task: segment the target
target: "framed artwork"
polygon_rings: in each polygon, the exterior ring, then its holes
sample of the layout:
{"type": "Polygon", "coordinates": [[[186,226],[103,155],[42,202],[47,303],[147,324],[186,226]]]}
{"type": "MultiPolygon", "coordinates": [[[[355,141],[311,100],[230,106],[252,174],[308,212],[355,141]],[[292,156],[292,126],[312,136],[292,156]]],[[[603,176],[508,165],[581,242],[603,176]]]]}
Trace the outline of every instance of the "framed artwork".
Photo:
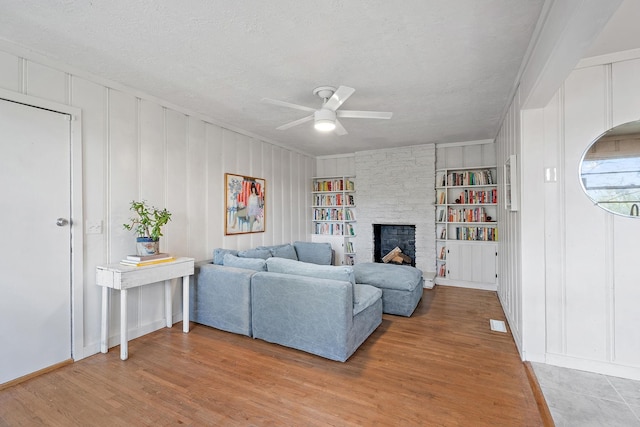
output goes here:
{"type": "Polygon", "coordinates": [[[264,179],[225,173],[225,235],[229,235],[249,233],[264,232],[265,228],[266,210],[265,206],[266,194],[266,183],[264,179]]]}
{"type": "Polygon", "coordinates": [[[517,172],[516,155],[510,155],[504,165],[504,188],[505,210],[516,211],[518,210],[518,197],[517,172]]]}

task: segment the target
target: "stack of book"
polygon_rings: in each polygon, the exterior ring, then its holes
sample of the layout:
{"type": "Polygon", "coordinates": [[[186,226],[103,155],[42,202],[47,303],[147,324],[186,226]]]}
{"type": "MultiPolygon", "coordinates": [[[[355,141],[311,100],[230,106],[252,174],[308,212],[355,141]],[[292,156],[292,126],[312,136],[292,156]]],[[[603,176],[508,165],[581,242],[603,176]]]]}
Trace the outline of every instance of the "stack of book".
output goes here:
{"type": "Polygon", "coordinates": [[[169,262],[174,261],[176,258],[167,253],[160,253],[153,255],[129,255],[119,263],[126,266],[130,266],[137,267],[157,264],[169,262]]]}

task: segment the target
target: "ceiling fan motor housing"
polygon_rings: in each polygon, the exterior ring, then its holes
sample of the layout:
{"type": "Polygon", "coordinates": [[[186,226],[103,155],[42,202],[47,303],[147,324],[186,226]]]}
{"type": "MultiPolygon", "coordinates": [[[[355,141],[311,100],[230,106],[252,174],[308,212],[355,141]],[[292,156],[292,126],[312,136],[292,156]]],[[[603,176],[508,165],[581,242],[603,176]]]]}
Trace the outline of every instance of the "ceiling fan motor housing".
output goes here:
{"type": "Polygon", "coordinates": [[[316,122],[320,120],[324,120],[335,121],[336,119],[336,112],[331,110],[325,109],[319,109],[321,110],[317,110],[314,114],[314,118],[316,122]]]}
{"type": "Polygon", "coordinates": [[[328,109],[324,109],[317,110],[314,114],[314,126],[317,130],[326,131],[330,131],[335,129],[336,116],[336,112],[328,109]]]}

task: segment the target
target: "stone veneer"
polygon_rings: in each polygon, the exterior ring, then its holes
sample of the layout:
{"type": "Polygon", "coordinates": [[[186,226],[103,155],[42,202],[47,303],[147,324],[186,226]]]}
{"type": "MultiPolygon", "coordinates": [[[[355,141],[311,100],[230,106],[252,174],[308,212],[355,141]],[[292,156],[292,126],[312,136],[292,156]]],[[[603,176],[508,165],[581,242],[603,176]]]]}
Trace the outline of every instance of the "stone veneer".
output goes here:
{"type": "Polygon", "coordinates": [[[435,271],[435,213],[434,209],[435,191],[435,144],[424,145],[378,150],[355,152],[357,223],[357,233],[354,244],[358,262],[372,262],[374,258],[374,245],[373,224],[412,224],[416,226],[415,240],[416,252],[416,267],[426,273],[435,271]]]}

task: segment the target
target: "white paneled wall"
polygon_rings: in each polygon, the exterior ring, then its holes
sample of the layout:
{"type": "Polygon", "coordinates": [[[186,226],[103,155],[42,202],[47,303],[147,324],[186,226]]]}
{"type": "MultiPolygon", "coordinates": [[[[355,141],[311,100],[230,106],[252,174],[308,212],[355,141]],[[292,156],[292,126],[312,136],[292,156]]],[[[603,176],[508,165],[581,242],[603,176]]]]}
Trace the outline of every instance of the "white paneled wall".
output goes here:
{"type": "MultiPolygon", "coordinates": [[[[316,168],[315,159],[223,128],[129,89],[65,72],[63,65],[56,68],[0,50],[0,88],[80,108],[83,116],[83,213],[86,221],[102,221],[104,233],[86,235],[84,241],[84,313],[73,313],[84,328],[84,354],[73,355],[77,359],[98,352],[100,332],[100,293],[95,283],[95,265],[116,262],[135,250],[134,235],[121,228],[129,216],[129,203],[135,199],[145,199],[152,204],[169,209],[174,214],[161,241],[161,249],[177,255],[188,256],[201,260],[211,258],[214,247],[242,248],[310,239],[310,183],[316,168]],[[225,172],[266,178],[267,198],[267,223],[265,232],[235,236],[224,236],[224,176],[225,172]]],[[[163,326],[163,287],[158,284],[130,291],[129,326],[131,336],[135,337],[163,326]]],[[[112,298],[112,333],[119,332],[118,299],[112,298]]],[[[180,293],[176,286],[174,294],[174,319],[181,319],[180,293]]],[[[113,335],[110,341],[117,342],[118,336],[113,335]]]]}
{"type": "MultiPolygon", "coordinates": [[[[640,300],[637,269],[638,255],[637,243],[640,239],[640,220],[615,216],[594,205],[582,191],[578,170],[582,155],[592,141],[608,128],[640,118],[640,58],[575,69],[545,109],[522,112],[523,183],[522,242],[522,262],[523,346],[525,358],[568,367],[636,379],[640,379],[640,311],[637,307],[640,300]],[[557,181],[545,182],[543,171],[548,168],[556,170],[557,181]]],[[[517,309],[504,311],[516,313],[517,309]]]]}
{"type": "Polygon", "coordinates": [[[445,144],[438,144],[436,151],[436,162],[435,169],[454,168],[460,168],[486,166],[491,166],[496,165],[496,156],[495,145],[492,140],[484,140],[480,141],[473,141],[445,144]]]}
{"type": "MultiPolygon", "coordinates": [[[[499,226],[498,249],[498,296],[500,300],[517,347],[522,348],[522,288],[520,280],[521,265],[520,238],[520,212],[527,211],[522,206],[522,197],[517,201],[520,206],[520,211],[505,210],[504,177],[504,165],[510,155],[516,155],[516,167],[520,172],[520,121],[518,93],[510,105],[499,133],[496,138],[496,163],[498,167],[498,220],[499,226]]],[[[518,194],[522,195],[522,191],[518,188],[518,194]]]]}
{"type": "Polygon", "coordinates": [[[317,176],[321,177],[330,176],[357,176],[355,162],[355,154],[347,154],[349,155],[327,156],[317,157],[317,176]]]}

